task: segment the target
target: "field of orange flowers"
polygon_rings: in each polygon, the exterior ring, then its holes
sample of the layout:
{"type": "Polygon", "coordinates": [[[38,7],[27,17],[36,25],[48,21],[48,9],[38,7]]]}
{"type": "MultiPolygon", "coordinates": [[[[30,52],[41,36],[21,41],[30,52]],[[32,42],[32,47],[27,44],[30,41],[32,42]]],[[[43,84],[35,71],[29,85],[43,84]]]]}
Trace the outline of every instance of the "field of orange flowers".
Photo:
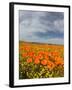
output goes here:
{"type": "Polygon", "coordinates": [[[64,75],[64,46],[62,45],[55,45],[43,44],[33,43],[19,42],[19,79],[26,79],[41,78],[48,78],[59,77],[63,77],[64,75]]]}

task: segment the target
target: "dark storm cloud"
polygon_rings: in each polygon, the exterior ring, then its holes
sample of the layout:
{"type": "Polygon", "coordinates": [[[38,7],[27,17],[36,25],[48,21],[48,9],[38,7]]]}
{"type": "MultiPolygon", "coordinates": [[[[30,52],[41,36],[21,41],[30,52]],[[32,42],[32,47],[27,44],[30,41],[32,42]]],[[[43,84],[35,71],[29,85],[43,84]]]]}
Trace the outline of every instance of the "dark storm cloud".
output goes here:
{"type": "Polygon", "coordinates": [[[52,22],[56,20],[59,20],[64,18],[64,16],[62,12],[46,12],[45,15],[46,13],[45,17],[41,17],[42,20],[48,20],[52,22]]]}
{"type": "Polygon", "coordinates": [[[59,32],[48,31],[46,32],[35,32],[34,35],[40,38],[58,38],[56,37],[61,38],[63,39],[64,38],[64,34],[59,32]]]}
{"type": "Polygon", "coordinates": [[[20,40],[23,40],[35,42],[41,42],[39,41],[43,42],[48,43],[48,40],[51,44],[51,42],[54,43],[52,42],[56,43],[60,43],[63,44],[64,36],[64,13],[62,12],[54,12],[40,11],[33,11],[27,10],[23,11],[25,10],[20,10],[19,13],[19,17],[20,31],[20,40]]]}

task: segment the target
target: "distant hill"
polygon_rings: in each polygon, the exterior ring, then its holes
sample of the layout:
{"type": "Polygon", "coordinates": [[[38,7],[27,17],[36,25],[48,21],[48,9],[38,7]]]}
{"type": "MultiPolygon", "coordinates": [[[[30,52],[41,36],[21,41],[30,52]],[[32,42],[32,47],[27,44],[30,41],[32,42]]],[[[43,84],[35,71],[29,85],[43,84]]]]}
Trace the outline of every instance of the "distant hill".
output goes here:
{"type": "Polygon", "coordinates": [[[61,44],[57,44],[47,43],[43,43],[39,42],[41,43],[37,42],[30,42],[24,41],[20,41],[18,42],[24,43],[28,43],[35,44],[39,44],[50,45],[54,45],[61,46],[65,46],[61,44]]]}

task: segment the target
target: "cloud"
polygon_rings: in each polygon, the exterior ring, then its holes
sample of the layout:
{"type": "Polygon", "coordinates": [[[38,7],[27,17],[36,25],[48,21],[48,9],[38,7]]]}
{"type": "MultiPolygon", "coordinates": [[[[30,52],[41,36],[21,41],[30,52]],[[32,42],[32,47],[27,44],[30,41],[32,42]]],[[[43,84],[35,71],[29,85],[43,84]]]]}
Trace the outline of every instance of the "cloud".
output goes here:
{"type": "Polygon", "coordinates": [[[61,38],[52,38],[48,40],[48,43],[55,44],[64,44],[64,40],[61,38]]]}
{"type": "Polygon", "coordinates": [[[34,35],[38,37],[47,39],[54,38],[62,38],[63,40],[64,36],[63,33],[51,31],[46,31],[48,32],[35,32],[34,35]]]}
{"type": "Polygon", "coordinates": [[[64,32],[64,20],[62,19],[63,20],[58,20],[54,21],[54,23],[55,29],[59,31],[60,32],[64,32]]]}
{"type": "Polygon", "coordinates": [[[19,25],[20,29],[19,32],[20,36],[20,40],[22,40],[34,42],[41,42],[50,43],[48,42],[52,43],[56,43],[60,44],[59,43],[63,44],[64,34],[64,13],[62,12],[52,12],[38,11],[28,11],[20,10],[19,13],[19,25]]]}
{"type": "Polygon", "coordinates": [[[65,13],[61,12],[45,12],[45,17],[41,17],[42,20],[44,20],[48,21],[48,19],[51,23],[52,22],[56,20],[60,20],[64,18],[64,15],[63,14],[65,13]]]}

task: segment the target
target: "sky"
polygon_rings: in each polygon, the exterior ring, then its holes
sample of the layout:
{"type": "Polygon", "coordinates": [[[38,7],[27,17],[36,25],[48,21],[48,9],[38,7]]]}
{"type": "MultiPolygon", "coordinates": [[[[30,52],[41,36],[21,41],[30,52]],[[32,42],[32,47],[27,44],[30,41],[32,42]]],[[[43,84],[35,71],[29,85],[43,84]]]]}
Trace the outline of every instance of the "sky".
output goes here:
{"type": "Polygon", "coordinates": [[[23,41],[32,42],[44,43],[57,44],[64,44],[64,13],[62,12],[52,12],[48,11],[50,12],[46,11],[36,11],[24,10],[20,10],[19,13],[19,40],[23,41]]]}

